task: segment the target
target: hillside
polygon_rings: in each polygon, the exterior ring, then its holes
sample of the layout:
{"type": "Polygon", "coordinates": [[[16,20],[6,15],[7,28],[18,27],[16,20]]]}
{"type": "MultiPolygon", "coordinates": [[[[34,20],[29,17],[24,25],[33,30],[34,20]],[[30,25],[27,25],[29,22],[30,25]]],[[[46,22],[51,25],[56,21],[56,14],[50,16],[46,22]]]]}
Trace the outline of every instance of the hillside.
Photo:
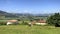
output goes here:
{"type": "Polygon", "coordinates": [[[3,18],[14,19],[12,18],[16,19],[17,18],[21,19],[25,20],[23,19],[27,20],[30,19],[28,20],[33,19],[38,19],[43,18],[44,19],[53,14],[35,14],[23,13],[10,13],[3,11],[0,10],[0,20],[1,18],[5,19],[3,18]]]}
{"type": "Polygon", "coordinates": [[[3,11],[0,10],[0,16],[11,17],[19,17],[15,15],[7,12],[3,11]]]}

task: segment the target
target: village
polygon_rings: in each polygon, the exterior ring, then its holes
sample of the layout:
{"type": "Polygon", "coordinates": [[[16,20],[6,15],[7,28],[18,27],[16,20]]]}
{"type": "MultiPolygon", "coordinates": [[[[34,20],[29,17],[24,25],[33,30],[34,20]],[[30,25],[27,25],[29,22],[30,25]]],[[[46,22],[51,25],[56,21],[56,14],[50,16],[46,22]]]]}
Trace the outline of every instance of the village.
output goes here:
{"type": "Polygon", "coordinates": [[[0,0],[0,34],[60,34],[60,0],[0,0]]]}

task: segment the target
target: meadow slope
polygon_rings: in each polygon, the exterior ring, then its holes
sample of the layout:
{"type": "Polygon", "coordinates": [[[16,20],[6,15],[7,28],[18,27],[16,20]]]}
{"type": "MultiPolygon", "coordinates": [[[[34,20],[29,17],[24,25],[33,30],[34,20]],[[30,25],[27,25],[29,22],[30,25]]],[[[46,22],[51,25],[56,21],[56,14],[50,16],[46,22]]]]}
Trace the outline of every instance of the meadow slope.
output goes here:
{"type": "Polygon", "coordinates": [[[54,26],[36,26],[30,27],[27,25],[10,25],[6,26],[8,25],[2,25],[4,26],[0,26],[0,34],[60,34],[60,28],[57,27],[56,29],[54,26]]]}

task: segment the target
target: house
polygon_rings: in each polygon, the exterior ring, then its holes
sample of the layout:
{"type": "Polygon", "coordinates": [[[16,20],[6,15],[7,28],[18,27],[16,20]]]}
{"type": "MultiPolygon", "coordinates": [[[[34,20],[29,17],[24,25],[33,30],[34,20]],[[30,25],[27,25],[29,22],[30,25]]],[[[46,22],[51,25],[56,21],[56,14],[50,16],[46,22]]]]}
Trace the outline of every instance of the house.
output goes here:
{"type": "Polygon", "coordinates": [[[18,24],[18,20],[8,20],[7,23],[7,25],[16,24],[18,24]]]}
{"type": "Polygon", "coordinates": [[[47,24],[46,21],[47,20],[41,19],[37,21],[38,22],[34,24],[41,25],[46,25],[47,24]]]}
{"type": "Polygon", "coordinates": [[[41,19],[37,20],[34,20],[29,23],[29,24],[33,24],[34,26],[34,24],[39,25],[46,25],[47,24],[46,21],[47,20],[41,19]]]}

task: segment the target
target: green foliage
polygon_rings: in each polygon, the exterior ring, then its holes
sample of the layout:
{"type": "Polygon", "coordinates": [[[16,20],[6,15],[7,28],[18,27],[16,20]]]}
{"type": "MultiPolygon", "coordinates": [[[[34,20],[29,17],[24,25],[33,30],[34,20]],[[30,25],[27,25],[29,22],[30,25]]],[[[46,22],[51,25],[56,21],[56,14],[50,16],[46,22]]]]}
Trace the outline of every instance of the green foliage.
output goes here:
{"type": "Polygon", "coordinates": [[[29,21],[20,21],[20,23],[19,21],[20,25],[28,25],[29,21]]]}
{"type": "Polygon", "coordinates": [[[60,14],[59,13],[55,13],[55,14],[49,17],[47,21],[48,24],[55,25],[56,23],[60,24],[60,14]]]}
{"type": "Polygon", "coordinates": [[[7,21],[8,20],[0,20],[0,25],[6,25],[7,21]]]}

